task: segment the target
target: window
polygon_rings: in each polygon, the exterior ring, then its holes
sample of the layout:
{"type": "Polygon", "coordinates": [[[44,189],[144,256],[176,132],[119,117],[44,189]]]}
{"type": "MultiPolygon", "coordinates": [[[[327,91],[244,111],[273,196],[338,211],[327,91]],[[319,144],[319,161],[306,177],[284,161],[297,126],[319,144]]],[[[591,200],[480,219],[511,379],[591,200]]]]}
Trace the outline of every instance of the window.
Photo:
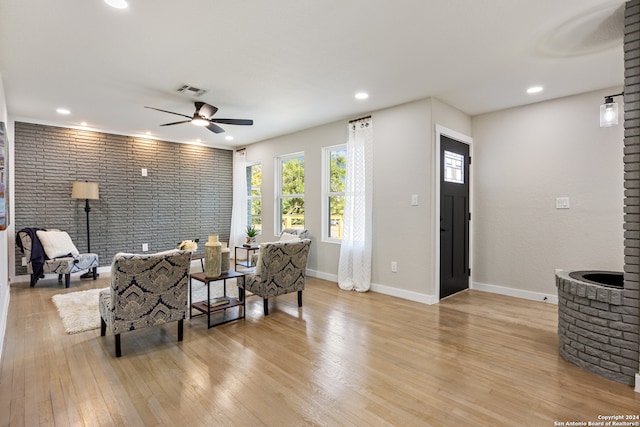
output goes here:
{"type": "Polygon", "coordinates": [[[444,181],[454,183],[464,184],[464,156],[460,154],[444,150],[444,181]]]}
{"type": "Polygon", "coordinates": [[[262,194],[261,190],[262,186],[262,169],[261,164],[253,164],[246,167],[247,195],[247,211],[248,215],[247,222],[248,226],[253,225],[260,233],[262,229],[262,194]]]}
{"type": "Polygon", "coordinates": [[[284,228],[305,228],[304,187],[304,153],[297,153],[285,156],[278,157],[276,167],[277,172],[276,179],[277,190],[276,213],[276,222],[275,230],[278,235],[284,228]]]}
{"type": "Polygon", "coordinates": [[[342,239],[343,224],[344,216],[344,198],[346,171],[346,155],[347,153],[346,144],[323,148],[323,161],[323,239],[329,241],[338,241],[342,239]]]}

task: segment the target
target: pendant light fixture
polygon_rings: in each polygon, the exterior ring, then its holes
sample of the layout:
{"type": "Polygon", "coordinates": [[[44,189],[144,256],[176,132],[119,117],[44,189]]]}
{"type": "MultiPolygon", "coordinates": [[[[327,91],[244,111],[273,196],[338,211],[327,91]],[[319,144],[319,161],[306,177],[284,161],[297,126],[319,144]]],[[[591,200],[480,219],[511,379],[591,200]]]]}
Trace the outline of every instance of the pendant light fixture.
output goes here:
{"type": "Polygon", "coordinates": [[[610,95],[605,97],[605,102],[600,107],[600,127],[608,127],[613,126],[618,124],[618,104],[612,100],[617,96],[622,96],[624,92],[618,93],[620,94],[610,95]]]}

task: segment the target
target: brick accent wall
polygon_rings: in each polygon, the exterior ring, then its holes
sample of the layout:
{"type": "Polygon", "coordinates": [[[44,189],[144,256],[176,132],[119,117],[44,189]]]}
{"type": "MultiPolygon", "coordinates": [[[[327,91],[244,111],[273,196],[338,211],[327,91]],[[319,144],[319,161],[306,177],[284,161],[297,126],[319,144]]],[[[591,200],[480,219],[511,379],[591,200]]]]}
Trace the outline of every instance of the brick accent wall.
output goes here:
{"type": "MultiPolygon", "coordinates": [[[[87,251],[85,201],[70,198],[72,182],[85,180],[99,183],[100,199],[90,201],[91,251],[99,254],[101,266],[109,266],[116,252],[142,252],[142,243],[148,243],[150,253],[175,248],[180,240],[200,238],[200,252],[209,234],[220,234],[220,241],[228,241],[230,229],[232,202],[232,173],[233,151],[206,147],[19,122],[15,122],[15,230],[35,226],[61,229],[68,232],[81,253],[87,251]],[[142,177],[141,168],[147,168],[148,176],[142,177]]],[[[22,253],[16,247],[16,275],[26,274],[26,267],[21,266],[22,253]]]]}
{"type": "MultiPolygon", "coordinates": [[[[625,254],[624,281],[626,304],[634,308],[636,315],[640,312],[640,0],[632,0],[625,3],[625,23],[624,46],[625,73],[624,94],[624,117],[625,137],[624,144],[625,198],[624,205],[625,254]]],[[[640,373],[640,360],[636,367],[640,373]]],[[[638,351],[638,338],[635,345],[638,351]]],[[[636,384],[637,390],[640,385],[636,384]]]]}

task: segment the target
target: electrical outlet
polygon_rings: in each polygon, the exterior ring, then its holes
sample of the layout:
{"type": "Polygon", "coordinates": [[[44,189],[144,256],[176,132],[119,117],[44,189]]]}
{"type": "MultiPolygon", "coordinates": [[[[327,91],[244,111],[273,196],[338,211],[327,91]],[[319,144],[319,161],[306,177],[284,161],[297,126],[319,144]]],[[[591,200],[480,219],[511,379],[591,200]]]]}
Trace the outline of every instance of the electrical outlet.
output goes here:
{"type": "Polygon", "coordinates": [[[142,245],[142,249],[143,253],[144,251],[148,251],[148,245],[147,243],[143,243],[142,245]]]}
{"type": "Polygon", "coordinates": [[[146,168],[142,168],[141,171],[141,175],[142,177],[146,177],[147,175],[147,170],[146,168]]]}
{"type": "Polygon", "coordinates": [[[27,261],[26,257],[22,257],[21,260],[21,264],[22,266],[26,266],[27,265],[27,261]]]}
{"type": "Polygon", "coordinates": [[[392,261],[391,264],[391,271],[395,273],[397,272],[397,263],[396,261],[392,261]]]}

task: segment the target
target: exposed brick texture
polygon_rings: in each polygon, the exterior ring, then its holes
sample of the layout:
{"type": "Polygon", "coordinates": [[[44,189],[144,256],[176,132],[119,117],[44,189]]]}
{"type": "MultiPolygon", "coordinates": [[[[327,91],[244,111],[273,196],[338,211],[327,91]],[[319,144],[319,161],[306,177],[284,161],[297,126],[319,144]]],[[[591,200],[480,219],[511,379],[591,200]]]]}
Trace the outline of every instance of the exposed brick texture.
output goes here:
{"type": "MultiPolygon", "coordinates": [[[[116,252],[142,252],[142,243],[148,243],[150,253],[175,248],[180,240],[200,238],[202,249],[208,234],[219,234],[221,242],[229,239],[232,204],[232,151],[220,149],[27,123],[15,122],[15,226],[16,232],[25,227],[40,227],[57,228],[67,231],[81,252],[87,251],[85,201],[71,199],[72,182],[80,180],[99,182],[100,199],[90,201],[91,251],[99,254],[101,266],[108,266],[116,252]],[[141,176],[141,168],[147,168],[148,176],[141,176]]],[[[26,267],[21,266],[22,253],[16,247],[16,275],[26,274],[26,267]]]]}
{"type": "Polygon", "coordinates": [[[633,385],[639,357],[638,349],[640,317],[637,307],[627,304],[629,293],[634,291],[604,287],[572,279],[567,272],[559,272],[555,275],[558,292],[558,320],[559,352],[562,357],[592,372],[625,384],[633,385]]]}
{"type": "MultiPolygon", "coordinates": [[[[640,145],[640,0],[632,0],[625,4],[624,58],[625,64],[624,105],[624,120],[625,136],[624,143],[625,199],[624,203],[625,269],[625,299],[625,303],[629,308],[629,320],[635,321],[636,329],[629,333],[635,333],[635,346],[629,349],[638,353],[638,339],[639,333],[637,319],[640,314],[640,145]]],[[[640,360],[636,359],[636,365],[631,367],[636,372],[640,372],[640,360]]]]}

